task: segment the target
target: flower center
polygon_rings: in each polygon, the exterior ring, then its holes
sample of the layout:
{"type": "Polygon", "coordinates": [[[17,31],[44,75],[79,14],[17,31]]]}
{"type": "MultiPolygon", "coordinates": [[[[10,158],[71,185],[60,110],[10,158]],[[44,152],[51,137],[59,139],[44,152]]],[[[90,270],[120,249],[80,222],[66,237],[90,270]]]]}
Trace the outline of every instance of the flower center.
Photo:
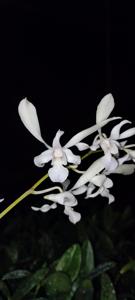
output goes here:
{"type": "Polygon", "coordinates": [[[62,158],[63,156],[62,150],[58,148],[56,150],[55,148],[53,155],[54,153],[54,158],[62,158]]]}

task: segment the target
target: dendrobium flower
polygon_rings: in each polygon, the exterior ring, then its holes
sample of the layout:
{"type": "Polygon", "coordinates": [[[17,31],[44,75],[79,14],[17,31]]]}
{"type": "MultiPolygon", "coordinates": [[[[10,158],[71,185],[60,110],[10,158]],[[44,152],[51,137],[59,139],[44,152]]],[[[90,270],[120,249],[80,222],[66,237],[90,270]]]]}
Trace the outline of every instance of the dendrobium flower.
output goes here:
{"type": "Polygon", "coordinates": [[[76,165],[78,165],[81,163],[81,159],[80,156],[76,155],[74,155],[70,149],[66,148],[61,146],[60,141],[61,134],[62,136],[64,132],[59,130],[58,131],[53,141],[53,144],[51,148],[43,152],[38,156],[35,157],[34,160],[35,165],[39,167],[43,167],[45,163],[51,161],[52,166],[53,167],[49,169],[48,174],[50,178],[53,182],[63,182],[67,179],[69,172],[69,170],[63,166],[69,164],[67,163],[72,163],[76,165]]]}
{"type": "Polygon", "coordinates": [[[115,199],[113,195],[111,193],[110,195],[109,187],[110,189],[113,185],[113,183],[111,179],[106,177],[104,174],[99,174],[101,175],[97,175],[91,179],[91,181],[88,186],[86,199],[89,198],[93,198],[99,195],[101,195],[103,197],[107,197],[109,200],[109,204],[113,202],[115,199]],[[98,190],[97,191],[93,193],[93,192],[97,186],[98,188],[98,190]]]}
{"type": "Polygon", "coordinates": [[[115,125],[111,131],[109,139],[105,134],[103,134],[101,133],[101,129],[98,135],[96,136],[90,149],[95,151],[101,147],[104,153],[104,161],[105,167],[108,171],[115,170],[115,169],[118,165],[118,161],[117,159],[119,156],[119,150],[123,150],[125,149],[124,146],[127,142],[127,140],[123,141],[123,139],[130,137],[133,135],[135,135],[135,129],[134,127],[127,130],[121,133],[120,132],[121,127],[126,124],[131,122],[127,120],[124,120],[119,123],[120,124],[115,125]]]}
{"type": "Polygon", "coordinates": [[[103,98],[97,108],[96,120],[97,124],[80,132],[74,136],[67,142],[65,146],[62,147],[60,143],[60,138],[64,132],[60,130],[58,130],[55,136],[51,147],[42,138],[36,109],[33,104],[26,99],[26,98],[21,101],[18,108],[19,114],[21,119],[23,123],[30,132],[36,138],[45,145],[48,150],[46,150],[39,155],[34,158],[34,162],[37,167],[42,167],[51,160],[52,167],[49,169],[48,174],[50,178],[53,182],[63,182],[68,178],[69,170],[65,167],[69,163],[76,165],[78,165],[81,163],[81,159],[79,155],[74,155],[72,151],[68,148],[75,146],[81,151],[88,149],[90,147],[86,143],[80,142],[85,138],[105,125],[109,122],[118,118],[113,116],[113,118],[107,119],[111,112],[114,106],[114,101],[112,96],[113,95],[109,94],[103,98]]]}
{"type": "Polygon", "coordinates": [[[68,215],[70,221],[75,224],[76,223],[81,220],[81,214],[75,211],[74,211],[73,207],[77,205],[78,203],[76,198],[71,191],[66,191],[59,193],[55,194],[51,194],[44,196],[44,199],[49,200],[53,202],[54,203],[50,205],[46,204],[40,207],[32,207],[33,210],[38,211],[38,210],[42,212],[46,212],[57,207],[57,204],[60,204],[64,206],[64,212],[67,216],[68,215]]]}

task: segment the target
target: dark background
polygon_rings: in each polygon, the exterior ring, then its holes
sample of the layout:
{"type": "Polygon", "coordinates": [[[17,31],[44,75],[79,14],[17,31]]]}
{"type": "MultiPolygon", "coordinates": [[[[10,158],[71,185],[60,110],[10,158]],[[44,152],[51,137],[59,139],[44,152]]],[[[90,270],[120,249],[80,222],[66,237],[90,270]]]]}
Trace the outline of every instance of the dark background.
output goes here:
{"type": "MultiPolygon", "coordinates": [[[[44,150],[43,145],[39,142],[25,129],[20,120],[17,111],[19,101],[26,96],[37,108],[43,137],[50,144],[58,128],[65,131],[65,141],[77,132],[94,124],[96,107],[100,100],[106,93],[111,92],[115,99],[116,105],[113,115],[119,115],[132,121],[135,127],[134,84],[135,75],[134,66],[134,33],[131,14],[126,4],[113,5],[110,0],[93,3],[89,8],[76,7],[75,11],[72,7],[44,6],[41,2],[3,1],[0,5],[0,95],[1,99],[0,114],[1,153],[0,158],[0,171],[1,175],[0,188],[1,194],[11,201],[44,174],[45,170],[36,168],[33,164],[33,157],[44,150]]],[[[123,206],[123,202],[130,203],[133,207],[134,199],[134,184],[135,176],[125,177],[117,177],[115,189],[116,201],[123,206]]]]}

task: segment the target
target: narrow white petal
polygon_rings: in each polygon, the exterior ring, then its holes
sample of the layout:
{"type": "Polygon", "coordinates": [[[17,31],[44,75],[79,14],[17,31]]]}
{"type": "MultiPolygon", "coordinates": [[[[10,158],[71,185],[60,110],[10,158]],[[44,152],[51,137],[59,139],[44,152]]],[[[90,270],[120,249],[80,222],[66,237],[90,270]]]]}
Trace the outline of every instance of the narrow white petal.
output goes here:
{"type": "Polygon", "coordinates": [[[81,159],[79,155],[74,155],[72,151],[69,149],[67,149],[63,148],[64,151],[66,155],[67,159],[68,162],[71,163],[76,164],[74,165],[79,165],[81,163],[81,159]]]}
{"type": "Polygon", "coordinates": [[[43,167],[45,163],[46,163],[52,160],[52,150],[46,150],[39,155],[34,158],[34,164],[39,167],[43,167]]]}
{"type": "Polygon", "coordinates": [[[4,200],[4,198],[1,198],[0,201],[1,204],[4,200]]]}
{"type": "Polygon", "coordinates": [[[103,121],[106,120],[111,113],[113,109],[115,104],[114,103],[114,98],[113,98],[112,94],[106,94],[108,95],[104,96],[100,102],[97,107],[96,116],[96,123],[98,124],[103,121]]]}
{"type": "Polygon", "coordinates": [[[73,136],[68,142],[65,146],[67,148],[71,147],[77,144],[82,140],[91,134],[98,130],[98,126],[96,125],[93,126],[82,131],[73,136]]]}
{"type": "Polygon", "coordinates": [[[31,134],[41,142],[44,143],[49,149],[49,147],[44,141],[41,135],[41,133],[38,119],[37,112],[35,107],[32,103],[27,100],[27,98],[24,98],[19,104],[18,109],[19,115],[25,127],[29,130],[31,134]]]}
{"type": "Polygon", "coordinates": [[[120,123],[113,127],[112,131],[111,129],[111,134],[110,135],[111,139],[117,140],[118,138],[119,140],[120,134],[120,130],[123,125],[128,123],[132,123],[131,122],[127,120],[124,120],[120,122],[120,123]]]}
{"type": "Polygon", "coordinates": [[[112,173],[125,175],[129,175],[134,173],[135,171],[135,165],[133,164],[124,164],[119,166],[113,171],[110,172],[112,173]]]}
{"type": "Polygon", "coordinates": [[[91,166],[87,169],[83,175],[81,176],[73,187],[72,190],[75,189],[79,188],[80,186],[84,185],[88,182],[90,182],[92,178],[96,175],[102,170],[104,169],[104,165],[102,159],[102,157],[93,162],[91,166]]]}
{"type": "Polygon", "coordinates": [[[98,196],[98,194],[99,196],[101,192],[101,188],[99,188],[96,192],[92,193],[90,193],[88,192],[86,197],[84,198],[86,199],[90,198],[94,198],[98,196]]]}
{"type": "Polygon", "coordinates": [[[81,217],[81,214],[73,210],[72,208],[68,207],[65,206],[65,208],[64,213],[69,216],[69,221],[74,224],[75,224],[80,221],[81,217]]]}
{"type": "Polygon", "coordinates": [[[69,172],[69,170],[63,166],[61,165],[54,165],[53,167],[49,169],[48,174],[52,182],[61,182],[61,183],[65,181],[67,179],[69,172]]]}
{"type": "Polygon", "coordinates": [[[127,145],[123,148],[130,148],[135,147],[135,144],[129,144],[131,145],[127,145]]]}
{"type": "Polygon", "coordinates": [[[92,151],[96,151],[100,146],[100,142],[101,142],[99,134],[97,135],[96,136],[93,141],[92,146],[91,144],[90,148],[92,151]]]}
{"type": "Polygon", "coordinates": [[[133,136],[134,134],[135,136],[135,127],[131,128],[127,130],[120,134],[120,139],[121,139],[133,136]]]}
{"type": "Polygon", "coordinates": [[[32,208],[31,206],[32,210],[36,211],[40,211],[40,207],[36,207],[32,206],[32,208]]]}
{"type": "Polygon", "coordinates": [[[61,147],[60,142],[60,138],[64,133],[64,131],[58,130],[53,140],[53,148],[57,148],[61,147]]]}
{"type": "Polygon", "coordinates": [[[87,196],[91,195],[95,188],[96,188],[94,184],[90,183],[88,186],[87,191],[87,196]]]}
{"type": "Polygon", "coordinates": [[[87,191],[87,187],[88,186],[84,185],[79,188],[73,191],[73,194],[76,195],[82,194],[87,191]]]}
{"type": "Polygon", "coordinates": [[[88,144],[81,142],[79,143],[77,143],[76,146],[77,147],[79,151],[83,151],[90,148],[88,144]]]}
{"type": "Polygon", "coordinates": [[[111,121],[118,119],[121,119],[121,117],[113,117],[111,118],[110,118],[101,122],[97,125],[98,124],[91,126],[93,127],[90,127],[78,133],[70,139],[66,145],[64,146],[67,148],[69,148],[75,145],[88,136],[95,132],[99,129],[99,127],[101,128],[107,124],[111,121]]]}

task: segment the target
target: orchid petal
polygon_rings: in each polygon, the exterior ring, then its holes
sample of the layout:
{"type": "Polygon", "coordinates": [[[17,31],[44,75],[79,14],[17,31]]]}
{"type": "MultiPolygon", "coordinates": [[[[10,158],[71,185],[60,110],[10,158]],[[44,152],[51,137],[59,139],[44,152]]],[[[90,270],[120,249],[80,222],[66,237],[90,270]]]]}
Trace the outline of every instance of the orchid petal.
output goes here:
{"type": "Polygon", "coordinates": [[[58,206],[54,203],[51,205],[46,204],[40,207],[36,207],[32,206],[31,208],[35,211],[47,212],[51,209],[54,209],[58,206]]]}
{"type": "Polygon", "coordinates": [[[88,186],[87,192],[87,196],[92,194],[92,193],[96,187],[95,187],[93,183],[90,183],[88,186]]]}
{"type": "Polygon", "coordinates": [[[119,148],[119,143],[116,141],[110,141],[110,149],[111,153],[115,155],[119,153],[118,146],[119,148]]]}
{"type": "Polygon", "coordinates": [[[58,207],[57,206],[56,203],[51,204],[53,205],[49,205],[47,204],[43,205],[40,209],[41,212],[46,212],[50,210],[50,209],[54,209],[58,207]]]}
{"type": "Polygon", "coordinates": [[[126,148],[125,151],[128,155],[129,154],[132,159],[135,159],[135,150],[129,149],[126,148]]]}
{"type": "Polygon", "coordinates": [[[91,182],[95,185],[99,187],[102,186],[106,179],[106,176],[103,174],[99,174],[101,175],[97,175],[91,179],[91,182]]]}
{"type": "Polygon", "coordinates": [[[88,182],[91,181],[92,178],[96,175],[102,170],[104,169],[104,166],[102,158],[104,157],[102,157],[98,159],[92,163],[92,164],[85,172],[78,180],[73,187],[72,190],[75,189],[79,188],[80,186],[84,185],[88,182]]]}
{"type": "Polygon", "coordinates": [[[121,139],[133,136],[134,134],[135,136],[135,127],[131,128],[127,130],[120,134],[120,139],[121,139]]]}
{"type": "Polygon", "coordinates": [[[76,206],[77,204],[77,200],[71,192],[64,192],[56,194],[51,194],[44,196],[45,199],[53,201],[62,205],[71,206],[76,206]]]}
{"type": "Polygon", "coordinates": [[[35,107],[32,103],[27,100],[27,98],[24,98],[24,99],[20,101],[18,108],[19,115],[25,127],[29,130],[31,134],[41,142],[45,144],[48,147],[46,148],[50,148],[50,146],[45,143],[41,135],[41,133],[38,119],[37,112],[35,107]]]}
{"type": "Polygon", "coordinates": [[[110,172],[112,173],[125,175],[129,175],[134,173],[135,171],[135,165],[133,164],[124,164],[119,166],[113,171],[110,172]]]}
{"type": "Polygon", "coordinates": [[[61,182],[61,183],[65,181],[67,179],[69,172],[69,170],[60,164],[54,164],[54,166],[53,167],[49,169],[48,174],[52,182],[61,182]]]}
{"type": "Polygon", "coordinates": [[[111,156],[110,152],[109,152],[105,154],[102,160],[103,163],[106,170],[109,171],[114,170],[118,165],[118,164],[117,160],[113,157],[111,156]]]}
{"type": "Polygon", "coordinates": [[[129,144],[131,145],[127,145],[123,148],[130,148],[135,147],[135,144],[129,144]]]}
{"type": "Polygon", "coordinates": [[[104,197],[108,198],[109,199],[109,203],[110,205],[113,201],[114,202],[115,199],[113,195],[111,194],[110,193],[108,189],[105,189],[101,192],[101,196],[104,197]]]}
{"type": "Polygon", "coordinates": [[[71,147],[77,144],[82,140],[91,134],[98,130],[98,126],[96,125],[93,126],[82,131],[73,136],[67,143],[65,146],[67,148],[71,147]]]}
{"type": "Polygon", "coordinates": [[[79,151],[83,151],[90,148],[88,144],[81,142],[80,142],[76,144],[76,148],[77,147],[79,151]]]}
{"type": "Polygon", "coordinates": [[[113,109],[115,104],[114,103],[114,99],[112,95],[112,93],[111,95],[110,93],[105,96],[104,96],[100,102],[97,107],[96,116],[96,123],[98,124],[107,119],[108,117],[111,113],[113,109]]]}
{"type": "Polygon", "coordinates": [[[5,199],[6,198],[1,198],[0,201],[1,204],[5,199]]]}
{"type": "Polygon", "coordinates": [[[95,132],[99,129],[99,127],[101,128],[107,124],[111,121],[118,119],[121,119],[121,117],[113,117],[111,118],[110,118],[101,122],[97,125],[98,124],[91,126],[93,127],[90,127],[78,133],[71,138],[65,146],[67,148],[69,148],[76,145],[78,143],[85,138],[95,132]]]}
{"type": "Polygon", "coordinates": [[[79,165],[81,163],[81,159],[79,155],[74,155],[72,151],[69,149],[64,149],[65,155],[66,153],[67,161],[70,163],[74,163],[72,164],[79,165]]]}
{"type": "Polygon", "coordinates": [[[59,148],[60,147],[61,149],[60,138],[64,133],[64,131],[58,130],[53,140],[53,148],[59,148]]]}
{"type": "Polygon", "coordinates": [[[51,162],[52,156],[52,150],[46,150],[39,155],[34,158],[34,164],[39,167],[43,167],[45,163],[49,162],[50,160],[51,162]]]}
{"type": "Polygon", "coordinates": [[[106,178],[105,182],[104,183],[104,187],[107,189],[112,187],[113,186],[113,182],[110,178],[106,178]]]}
{"type": "Polygon", "coordinates": [[[74,225],[75,224],[80,221],[81,217],[81,214],[75,211],[70,207],[65,206],[65,208],[64,213],[69,216],[70,223],[71,221],[74,225]]]}
{"type": "Polygon", "coordinates": [[[112,131],[111,129],[111,134],[110,135],[111,139],[117,140],[118,138],[119,140],[120,134],[120,130],[123,125],[128,123],[132,123],[131,122],[127,120],[124,120],[120,122],[120,123],[113,127],[112,131]]]}
{"type": "Polygon", "coordinates": [[[85,199],[90,198],[94,198],[98,196],[98,194],[99,196],[101,192],[101,188],[99,188],[96,192],[92,193],[89,193],[89,189],[87,195],[85,198],[85,199]]]}
{"type": "Polygon", "coordinates": [[[128,155],[130,154],[127,154],[122,157],[118,159],[119,166],[120,165],[121,165],[125,162],[131,160],[130,156],[128,155]]]}
{"type": "Polygon", "coordinates": [[[88,186],[84,185],[79,188],[73,191],[74,196],[75,195],[79,195],[82,194],[87,191],[87,187],[88,186]]]}

